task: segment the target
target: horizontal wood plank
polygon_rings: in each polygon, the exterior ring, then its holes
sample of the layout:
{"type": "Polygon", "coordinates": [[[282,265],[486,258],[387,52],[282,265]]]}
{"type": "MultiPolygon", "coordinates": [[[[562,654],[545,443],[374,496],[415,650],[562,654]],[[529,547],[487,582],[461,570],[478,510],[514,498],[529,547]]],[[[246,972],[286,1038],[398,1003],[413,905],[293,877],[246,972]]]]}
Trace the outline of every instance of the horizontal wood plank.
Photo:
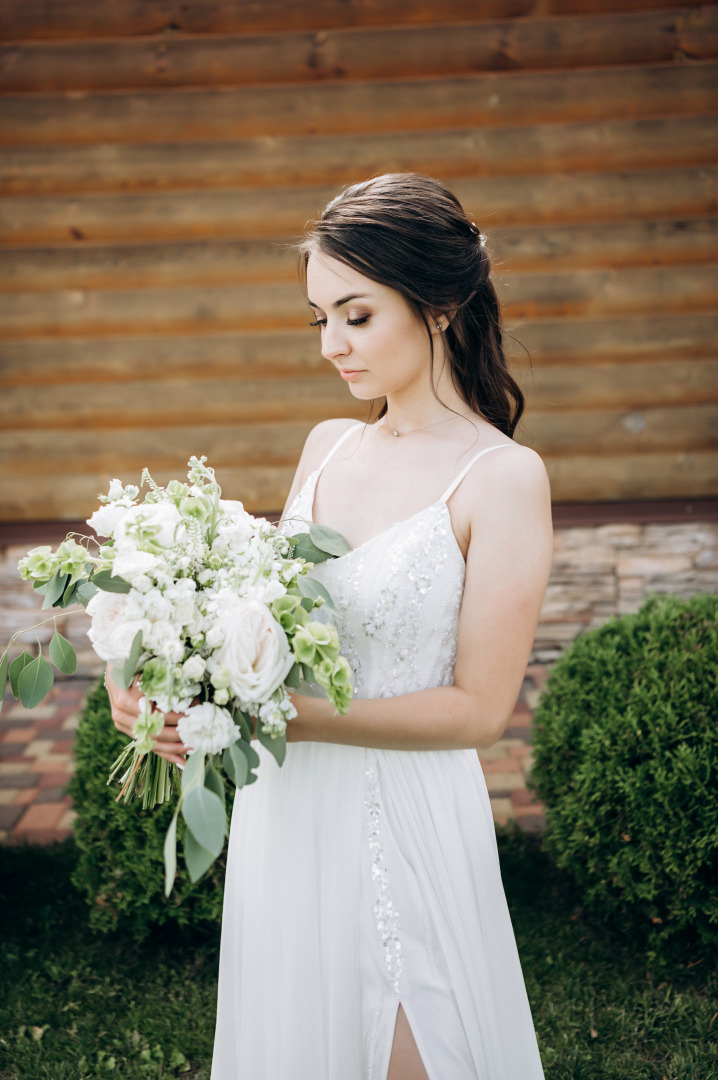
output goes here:
{"type": "MultiPolygon", "coordinates": [[[[0,200],[0,244],[51,244],[88,241],[98,243],[216,237],[235,238],[300,236],[307,221],[319,215],[328,201],[338,193],[335,186],[308,188],[85,196],[81,197],[18,197],[0,200]]],[[[572,175],[562,174],[477,179],[447,178],[447,182],[474,219],[488,234],[500,227],[556,222],[646,221],[671,217],[714,216],[718,210],[718,167],[572,175]]]]}
{"type": "MultiPolygon", "coordinates": [[[[526,397],[528,429],[532,427],[532,416],[536,410],[546,413],[556,410],[573,411],[614,408],[632,410],[629,426],[640,427],[642,420],[635,410],[660,406],[670,407],[694,404],[711,405],[718,410],[718,358],[701,360],[658,360],[651,363],[605,363],[577,366],[534,364],[532,372],[513,371],[526,397]]],[[[718,412],[714,418],[718,430],[718,412]]]]}
{"type": "Polygon", "coordinates": [[[572,124],[541,124],[517,127],[319,136],[258,138],[219,142],[150,144],[113,144],[0,148],[0,193],[18,195],[108,192],[197,190],[218,188],[340,184],[387,171],[417,171],[443,178],[503,176],[543,173],[610,171],[714,165],[718,117],[703,116],[572,124]]]}
{"type": "MultiPolygon", "coordinates": [[[[328,362],[322,358],[315,330],[306,329],[252,333],[235,332],[177,336],[143,337],[139,335],[92,338],[60,338],[14,339],[0,342],[0,386],[49,386],[86,383],[85,391],[92,394],[91,383],[140,380],[211,379],[282,379],[286,376],[307,377],[328,372],[328,362]]],[[[718,314],[692,312],[690,316],[665,314],[616,319],[571,319],[528,321],[509,325],[505,341],[512,366],[528,390],[532,379],[522,344],[529,349],[534,367],[554,369],[553,379],[562,378],[557,368],[576,369],[575,379],[581,381],[583,369],[599,364],[608,366],[638,364],[644,373],[635,377],[651,382],[642,364],[688,362],[693,369],[699,360],[714,360],[718,338],[718,314]]]]}
{"type": "Polygon", "coordinates": [[[718,8],[705,6],[689,13],[682,9],[484,23],[341,29],[312,32],[253,35],[171,36],[82,41],[30,41],[0,46],[0,93],[51,92],[146,89],[343,81],[471,75],[483,71],[565,69],[577,67],[646,64],[716,57],[718,50],[718,8]]]}
{"type": "Polygon", "coordinates": [[[453,78],[294,87],[286,86],[80,94],[60,97],[51,94],[5,95],[0,102],[0,145],[14,145],[196,141],[288,135],[343,134],[349,132],[427,130],[476,126],[498,127],[536,123],[586,122],[713,113],[718,105],[718,62],[698,61],[683,65],[660,64],[637,67],[530,73],[501,72],[453,78]]]}
{"type": "MultiPolygon", "coordinates": [[[[3,35],[6,40],[55,40],[105,37],[120,38],[142,35],[227,34],[374,26],[432,23],[437,17],[433,5],[417,4],[415,0],[394,0],[380,4],[367,0],[314,0],[310,6],[302,0],[266,0],[238,5],[235,0],[195,0],[190,4],[177,0],[127,0],[121,6],[114,0],[96,0],[89,6],[85,0],[65,0],[54,4],[44,0],[3,0],[3,35]]],[[[443,0],[441,11],[442,21],[456,22],[559,15],[694,8],[697,0],[483,0],[479,9],[475,0],[443,0]]]]}
{"type": "MultiPolygon", "coordinates": [[[[299,328],[308,322],[307,307],[297,284],[241,284],[233,286],[108,290],[67,290],[60,292],[0,292],[0,337],[118,334],[128,327],[135,333],[169,334],[183,332],[299,328]]],[[[718,289],[718,264],[665,267],[535,274],[515,272],[494,278],[507,320],[526,318],[680,312],[713,310],[718,289]]]]}
{"type": "Polygon", "coordinates": [[[668,453],[625,454],[610,457],[591,454],[544,458],[550,481],[553,500],[557,502],[588,502],[606,500],[715,497],[718,493],[718,451],[676,451],[668,453]]]}
{"type": "Polygon", "coordinates": [[[521,421],[517,434],[518,441],[533,448],[543,456],[595,454],[598,458],[626,453],[702,450],[718,450],[718,400],[707,403],[652,407],[633,410],[575,409],[541,411],[535,408],[521,421]]]}
{"type": "MultiPolygon", "coordinates": [[[[526,365],[525,347],[537,363],[570,367],[612,362],[631,363],[656,362],[666,359],[695,359],[715,356],[718,339],[718,314],[711,312],[668,315],[664,313],[624,318],[569,318],[527,321],[509,324],[506,338],[507,350],[516,365],[523,369],[526,365]]],[[[27,342],[28,350],[35,344],[27,342]]]]}
{"type": "MultiPolygon", "coordinates": [[[[288,238],[273,240],[228,240],[114,245],[73,244],[56,247],[31,247],[6,250],[0,263],[0,291],[196,286],[297,280],[297,260],[288,238]]],[[[508,271],[541,272],[569,269],[620,268],[718,261],[718,218],[673,221],[609,223],[601,225],[567,225],[498,229],[490,235],[489,247],[495,267],[508,271]]]]}

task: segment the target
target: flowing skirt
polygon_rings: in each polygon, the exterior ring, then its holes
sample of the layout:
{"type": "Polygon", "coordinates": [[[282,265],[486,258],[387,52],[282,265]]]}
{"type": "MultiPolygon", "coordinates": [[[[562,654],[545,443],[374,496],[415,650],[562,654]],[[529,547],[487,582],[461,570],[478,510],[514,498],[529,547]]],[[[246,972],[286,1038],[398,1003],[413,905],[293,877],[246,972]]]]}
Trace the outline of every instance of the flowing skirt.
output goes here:
{"type": "Polygon", "coordinates": [[[543,1072],[500,874],[493,819],[483,774],[475,751],[384,751],[317,743],[290,744],[281,770],[263,749],[258,783],[237,793],[231,826],[222,930],[217,1025],[211,1080],[386,1080],[398,1005],[402,1003],[430,1080],[541,1080],[543,1072]]]}

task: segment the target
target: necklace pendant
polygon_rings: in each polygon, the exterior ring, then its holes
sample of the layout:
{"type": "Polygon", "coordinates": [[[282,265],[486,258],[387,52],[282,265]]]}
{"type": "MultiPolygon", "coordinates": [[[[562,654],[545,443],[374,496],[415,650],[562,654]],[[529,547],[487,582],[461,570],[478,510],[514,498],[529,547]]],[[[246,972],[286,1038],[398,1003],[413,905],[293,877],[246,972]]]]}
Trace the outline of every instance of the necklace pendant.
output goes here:
{"type": "Polygon", "coordinates": [[[398,437],[399,435],[399,434],[398,430],[394,429],[393,428],[393,433],[394,437],[398,437]]]}

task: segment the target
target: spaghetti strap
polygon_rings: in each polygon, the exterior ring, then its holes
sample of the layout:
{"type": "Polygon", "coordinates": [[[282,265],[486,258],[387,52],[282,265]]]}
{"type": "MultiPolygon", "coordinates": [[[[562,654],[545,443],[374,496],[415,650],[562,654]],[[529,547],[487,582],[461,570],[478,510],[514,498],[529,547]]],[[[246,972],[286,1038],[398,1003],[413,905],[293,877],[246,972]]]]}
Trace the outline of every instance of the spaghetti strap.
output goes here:
{"type": "Polygon", "coordinates": [[[513,443],[502,443],[487,447],[482,450],[473,457],[462,470],[438,501],[443,504],[448,500],[472,466],[482,455],[491,451],[505,447],[513,446],[513,443]]]}
{"type": "Polygon", "coordinates": [[[327,454],[319,466],[315,471],[318,477],[334,454],[349,436],[360,427],[365,426],[360,422],[346,429],[327,454]]]}

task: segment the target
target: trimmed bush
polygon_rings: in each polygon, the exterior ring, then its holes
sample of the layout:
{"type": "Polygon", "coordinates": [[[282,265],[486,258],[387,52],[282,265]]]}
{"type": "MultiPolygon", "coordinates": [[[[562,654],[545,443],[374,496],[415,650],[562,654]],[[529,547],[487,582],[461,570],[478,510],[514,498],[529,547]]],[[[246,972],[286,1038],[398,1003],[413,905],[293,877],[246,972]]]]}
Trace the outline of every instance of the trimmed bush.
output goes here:
{"type": "Polygon", "coordinates": [[[586,907],[613,925],[632,934],[655,961],[706,955],[718,949],[718,596],[702,595],[689,600],[652,596],[636,614],[617,618],[577,638],[553,668],[535,714],[535,748],[531,782],[547,810],[546,845],[558,865],[571,873],[583,891],[586,907]]]}
{"type": "Polygon", "coordinates": [[[72,880],[90,904],[90,925],[100,931],[123,930],[139,941],[147,936],[153,927],[172,922],[179,926],[219,924],[221,918],[225,864],[224,853],[213,865],[207,875],[194,885],[189,880],[182,857],[182,818],[178,824],[178,874],[169,900],[164,897],[163,842],[172,814],[171,805],[144,812],[138,800],[126,806],[115,801],[119,786],[106,784],[110,766],[128,740],[114,728],[106,691],[101,681],[88,694],[80,720],[75,747],[76,772],[68,787],[77,815],[73,834],[78,848],[78,862],[72,880]]]}

